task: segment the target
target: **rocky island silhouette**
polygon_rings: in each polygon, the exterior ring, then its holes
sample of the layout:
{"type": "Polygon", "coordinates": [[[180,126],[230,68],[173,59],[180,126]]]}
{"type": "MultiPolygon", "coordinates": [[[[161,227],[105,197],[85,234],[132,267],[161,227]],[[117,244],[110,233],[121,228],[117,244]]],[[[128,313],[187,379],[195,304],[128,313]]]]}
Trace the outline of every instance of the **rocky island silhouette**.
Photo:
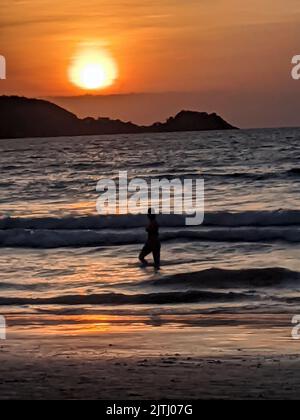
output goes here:
{"type": "Polygon", "coordinates": [[[1,117],[0,126],[0,139],[39,137],[51,137],[92,135],[125,134],[169,132],[199,131],[214,130],[229,130],[237,129],[215,113],[209,114],[205,112],[185,111],[181,111],[174,117],[169,118],[166,122],[158,122],[148,126],[140,126],[130,122],[125,122],[108,118],[88,118],[80,119],[74,114],[48,101],[14,96],[0,96],[0,113],[1,117]]]}

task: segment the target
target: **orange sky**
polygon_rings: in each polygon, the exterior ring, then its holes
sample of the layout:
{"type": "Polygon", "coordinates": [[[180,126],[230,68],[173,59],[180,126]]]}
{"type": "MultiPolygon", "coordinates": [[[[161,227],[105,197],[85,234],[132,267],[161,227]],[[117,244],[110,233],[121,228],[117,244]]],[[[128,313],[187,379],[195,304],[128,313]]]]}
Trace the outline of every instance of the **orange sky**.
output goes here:
{"type": "Polygon", "coordinates": [[[2,0],[0,22],[0,53],[7,58],[8,79],[0,84],[1,93],[34,96],[58,96],[79,95],[85,92],[74,86],[68,80],[67,71],[71,58],[80,43],[91,42],[104,46],[115,56],[119,69],[119,77],[114,86],[101,93],[158,92],[220,92],[234,94],[260,92],[293,95],[300,87],[300,80],[297,84],[290,79],[291,57],[300,53],[300,0],[253,0],[249,2],[237,0],[46,0],[2,0]]]}

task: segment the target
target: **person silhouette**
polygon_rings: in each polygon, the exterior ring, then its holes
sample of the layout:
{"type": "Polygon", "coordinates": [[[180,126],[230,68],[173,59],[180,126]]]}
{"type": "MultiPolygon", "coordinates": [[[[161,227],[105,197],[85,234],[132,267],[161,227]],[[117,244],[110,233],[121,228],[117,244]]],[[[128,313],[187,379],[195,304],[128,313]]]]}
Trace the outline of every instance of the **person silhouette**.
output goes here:
{"type": "Polygon", "coordinates": [[[146,243],[143,248],[139,256],[139,259],[143,265],[147,266],[148,264],[147,260],[145,259],[148,255],[152,253],[153,255],[155,269],[159,270],[160,268],[161,248],[161,244],[159,236],[159,224],[157,223],[156,216],[152,211],[152,209],[148,209],[148,214],[149,224],[146,230],[148,234],[148,238],[146,243]]]}

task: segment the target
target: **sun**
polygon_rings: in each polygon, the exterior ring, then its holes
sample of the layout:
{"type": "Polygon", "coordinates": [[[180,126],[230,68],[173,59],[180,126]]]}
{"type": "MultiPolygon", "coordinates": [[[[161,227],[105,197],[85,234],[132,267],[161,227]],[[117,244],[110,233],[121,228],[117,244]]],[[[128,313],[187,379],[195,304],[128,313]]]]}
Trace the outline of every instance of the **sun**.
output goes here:
{"type": "Polygon", "coordinates": [[[117,64],[109,52],[103,49],[90,48],[80,50],[74,57],[69,68],[69,80],[76,86],[86,90],[94,90],[103,89],[112,86],[117,78],[118,74],[117,64]]]}

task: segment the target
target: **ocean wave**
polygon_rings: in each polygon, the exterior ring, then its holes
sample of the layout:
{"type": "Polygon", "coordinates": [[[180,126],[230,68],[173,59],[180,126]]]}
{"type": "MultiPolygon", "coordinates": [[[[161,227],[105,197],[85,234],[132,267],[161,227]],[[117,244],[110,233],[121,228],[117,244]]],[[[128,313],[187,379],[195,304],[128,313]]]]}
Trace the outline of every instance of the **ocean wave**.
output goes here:
{"type": "Polygon", "coordinates": [[[264,172],[248,172],[214,173],[210,173],[208,172],[203,174],[204,178],[226,178],[230,179],[231,178],[236,179],[258,181],[274,179],[300,175],[300,168],[292,168],[287,170],[275,172],[276,171],[264,172]]]}
{"type": "Polygon", "coordinates": [[[13,182],[0,182],[0,189],[4,189],[8,188],[12,186],[13,182]]]}
{"type": "Polygon", "coordinates": [[[251,173],[247,172],[243,172],[221,173],[210,173],[208,172],[203,174],[204,179],[206,180],[217,178],[226,179],[230,179],[237,180],[235,179],[257,181],[268,180],[273,178],[277,178],[287,174],[286,172],[282,173],[270,172],[255,172],[251,173]]]}
{"type": "Polygon", "coordinates": [[[182,179],[187,178],[196,178],[203,177],[206,181],[215,180],[213,179],[222,180],[228,180],[253,181],[261,181],[281,179],[292,177],[296,177],[300,175],[300,168],[291,168],[291,169],[279,171],[242,172],[237,171],[235,172],[216,172],[202,171],[196,170],[193,172],[180,171],[175,169],[158,175],[152,174],[148,177],[172,179],[175,177],[182,179]]]}
{"type": "MultiPolygon", "coordinates": [[[[97,231],[87,230],[66,231],[60,230],[36,230],[13,229],[9,230],[0,230],[0,247],[21,247],[46,249],[51,248],[84,247],[88,247],[141,244],[145,241],[145,234],[144,229],[122,230],[101,230],[97,231]]],[[[197,241],[220,242],[266,242],[283,241],[291,243],[300,243],[300,227],[296,228],[254,228],[209,228],[201,227],[199,228],[192,228],[172,229],[162,230],[160,236],[162,241],[182,240],[197,241]]]]}
{"type": "MultiPolygon", "coordinates": [[[[0,218],[0,230],[18,229],[37,230],[90,230],[113,229],[125,229],[140,228],[144,227],[147,222],[145,215],[119,215],[103,216],[98,215],[94,216],[72,217],[54,218],[56,217],[41,218],[0,218]]],[[[203,226],[230,227],[241,227],[250,226],[257,227],[280,226],[293,226],[300,225],[300,210],[279,210],[277,211],[247,211],[238,213],[232,212],[206,212],[205,215],[203,226]]],[[[184,227],[186,223],[186,215],[159,215],[159,223],[161,227],[184,227]]]]}
{"type": "MultiPolygon", "coordinates": [[[[121,215],[117,216],[98,216],[51,218],[0,218],[0,247],[22,247],[45,248],[74,247],[87,247],[134,244],[139,244],[145,241],[145,227],[147,220],[145,215],[121,215]]],[[[158,217],[161,228],[161,241],[179,240],[229,242],[264,242],[283,241],[293,243],[300,243],[300,210],[280,210],[278,211],[248,211],[239,213],[219,212],[206,213],[203,225],[195,227],[186,227],[186,216],[178,215],[162,215],[158,217]]]]}
{"type": "Polygon", "coordinates": [[[208,289],[251,288],[257,289],[260,288],[270,288],[284,286],[288,283],[296,282],[300,282],[300,273],[281,268],[275,268],[251,269],[238,269],[234,270],[216,269],[210,269],[196,272],[177,274],[172,276],[153,280],[149,280],[139,283],[139,286],[145,286],[176,289],[187,289],[191,288],[196,289],[210,288],[208,289]]]}
{"type": "Polygon", "coordinates": [[[236,227],[251,226],[257,227],[280,226],[293,226],[300,225],[300,210],[280,210],[274,211],[247,211],[238,213],[224,212],[209,212],[205,214],[204,226],[236,227]]]}
{"type": "Polygon", "coordinates": [[[230,302],[245,300],[253,300],[256,296],[253,294],[227,292],[229,293],[217,293],[205,291],[196,291],[193,290],[185,292],[161,293],[137,294],[133,295],[116,293],[110,293],[87,295],[68,295],[49,298],[30,298],[8,297],[0,297],[0,306],[20,306],[27,305],[34,306],[57,305],[71,306],[88,305],[131,305],[135,304],[140,305],[157,305],[195,303],[230,302]]]}
{"type": "Polygon", "coordinates": [[[112,166],[108,163],[100,162],[99,163],[95,162],[76,162],[78,163],[70,164],[70,166],[71,168],[76,171],[84,171],[93,170],[93,171],[97,170],[110,169],[111,167],[112,166]]]}
{"type": "Polygon", "coordinates": [[[293,168],[291,169],[287,172],[289,175],[297,176],[300,176],[300,168],[293,168]]]}

